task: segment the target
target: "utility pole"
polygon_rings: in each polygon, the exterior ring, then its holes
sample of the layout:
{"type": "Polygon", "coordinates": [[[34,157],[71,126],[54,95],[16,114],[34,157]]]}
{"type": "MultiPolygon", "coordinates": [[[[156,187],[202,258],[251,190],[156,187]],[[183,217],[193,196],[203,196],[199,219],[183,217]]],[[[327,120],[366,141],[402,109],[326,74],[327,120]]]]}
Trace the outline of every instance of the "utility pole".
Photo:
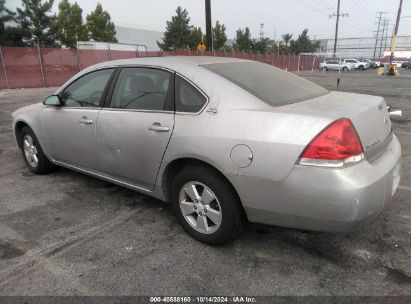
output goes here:
{"type": "Polygon", "coordinates": [[[377,14],[379,14],[378,22],[378,26],[377,31],[375,44],[374,51],[373,59],[375,59],[376,55],[377,46],[379,37],[380,30],[380,26],[382,17],[382,14],[385,12],[377,12],[377,14]]]}
{"type": "Polygon", "coordinates": [[[211,0],[205,0],[205,5],[206,25],[206,46],[209,51],[212,51],[213,49],[212,29],[211,14],[211,0]]]}
{"type": "Polygon", "coordinates": [[[329,18],[336,17],[336,21],[335,36],[334,46],[333,53],[333,57],[335,60],[336,56],[337,43],[338,37],[338,33],[339,19],[340,15],[342,17],[348,17],[348,14],[340,14],[340,0],[338,0],[337,9],[337,14],[335,14],[329,15],[329,18]]]}
{"type": "Polygon", "coordinates": [[[393,60],[396,44],[396,39],[398,31],[400,19],[402,7],[403,0],[400,0],[396,22],[395,28],[392,40],[391,47],[390,63],[390,67],[391,65],[393,60]]]}

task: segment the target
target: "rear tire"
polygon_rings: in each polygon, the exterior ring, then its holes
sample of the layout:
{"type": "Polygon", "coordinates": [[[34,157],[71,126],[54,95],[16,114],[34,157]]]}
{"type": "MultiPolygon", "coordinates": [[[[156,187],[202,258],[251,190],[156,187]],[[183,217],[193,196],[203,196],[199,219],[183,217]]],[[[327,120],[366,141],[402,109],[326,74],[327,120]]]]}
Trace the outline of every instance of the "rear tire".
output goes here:
{"type": "Polygon", "coordinates": [[[199,241],[212,245],[219,245],[225,243],[239,235],[245,226],[246,218],[242,207],[236,192],[223,176],[211,168],[199,165],[184,168],[176,174],[172,182],[171,189],[171,196],[173,207],[177,215],[178,220],[187,233],[199,241]]]}
{"type": "Polygon", "coordinates": [[[22,128],[20,135],[21,140],[20,145],[24,161],[30,171],[36,174],[44,174],[52,172],[56,169],[56,166],[49,161],[45,155],[41,147],[37,138],[32,130],[27,126],[22,128]]]}
{"type": "Polygon", "coordinates": [[[360,65],[359,68],[359,70],[364,70],[364,66],[362,65],[360,65]]]}
{"type": "Polygon", "coordinates": [[[343,71],[347,71],[349,69],[347,67],[343,67],[343,71]]]}

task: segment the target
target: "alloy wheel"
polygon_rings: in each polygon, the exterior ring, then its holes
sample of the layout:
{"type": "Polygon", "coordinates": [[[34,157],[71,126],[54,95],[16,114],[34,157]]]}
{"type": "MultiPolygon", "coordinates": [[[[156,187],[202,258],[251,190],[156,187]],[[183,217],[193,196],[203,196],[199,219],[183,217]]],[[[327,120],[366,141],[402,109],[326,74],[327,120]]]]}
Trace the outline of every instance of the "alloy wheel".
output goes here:
{"type": "Polygon", "coordinates": [[[189,224],[192,227],[197,231],[204,234],[211,234],[218,230],[222,221],[222,211],[221,206],[217,197],[212,190],[202,183],[196,181],[192,181],[183,185],[179,194],[179,205],[182,213],[185,219],[189,224]]]}
{"type": "Polygon", "coordinates": [[[33,138],[28,134],[26,134],[23,139],[23,144],[24,154],[29,164],[33,167],[37,167],[39,163],[38,157],[37,153],[38,153],[36,146],[34,145],[33,138]]]}

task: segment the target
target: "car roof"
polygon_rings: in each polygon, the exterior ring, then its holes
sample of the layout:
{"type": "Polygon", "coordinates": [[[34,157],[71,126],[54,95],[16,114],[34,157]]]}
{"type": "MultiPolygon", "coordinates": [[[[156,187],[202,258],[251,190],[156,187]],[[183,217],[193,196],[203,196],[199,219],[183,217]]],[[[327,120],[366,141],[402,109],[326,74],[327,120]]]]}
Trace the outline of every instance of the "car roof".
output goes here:
{"type": "Polygon", "coordinates": [[[97,64],[90,67],[92,69],[106,67],[118,66],[131,65],[146,65],[159,66],[167,68],[172,68],[179,64],[181,66],[198,65],[196,66],[203,65],[221,63],[244,62],[255,62],[253,61],[236,58],[221,57],[207,56],[165,56],[163,57],[144,57],[128,59],[124,59],[109,61],[97,64]]]}
{"type": "MultiPolygon", "coordinates": [[[[103,62],[88,67],[82,70],[71,78],[56,91],[57,95],[70,83],[83,75],[98,69],[123,66],[131,66],[135,65],[137,66],[158,67],[168,69],[176,72],[184,76],[200,87],[205,89],[207,87],[207,83],[210,77],[218,77],[217,75],[200,66],[205,65],[221,63],[245,62],[256,63],[256,61],[247,60],[236,58],[205,56],[165,56],[161,57],[144,57],[128,59],[122,59],[103,62]]],[[[212,91],[211,87],[208,91],[212,91]]]]}

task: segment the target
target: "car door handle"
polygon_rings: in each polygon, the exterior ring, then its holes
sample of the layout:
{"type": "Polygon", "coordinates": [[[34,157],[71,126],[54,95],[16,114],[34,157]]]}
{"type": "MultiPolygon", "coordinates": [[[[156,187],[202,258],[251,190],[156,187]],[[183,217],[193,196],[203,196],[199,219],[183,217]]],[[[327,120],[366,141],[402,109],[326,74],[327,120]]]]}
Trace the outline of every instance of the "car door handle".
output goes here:
{"type": "Polygon", "coordinates": [[[165,126],[163,126],[159,123],[153,123],[148,129],[153,131],[162,132],[167,132],[171,129],[169,127],[165,126]]]}
{"type": "Polygon", "coordinates": [[[82,124],[92,124],[93,122],[94,121],[86,118],[88,117],[82,117],[78,122],[82,124]]]}

